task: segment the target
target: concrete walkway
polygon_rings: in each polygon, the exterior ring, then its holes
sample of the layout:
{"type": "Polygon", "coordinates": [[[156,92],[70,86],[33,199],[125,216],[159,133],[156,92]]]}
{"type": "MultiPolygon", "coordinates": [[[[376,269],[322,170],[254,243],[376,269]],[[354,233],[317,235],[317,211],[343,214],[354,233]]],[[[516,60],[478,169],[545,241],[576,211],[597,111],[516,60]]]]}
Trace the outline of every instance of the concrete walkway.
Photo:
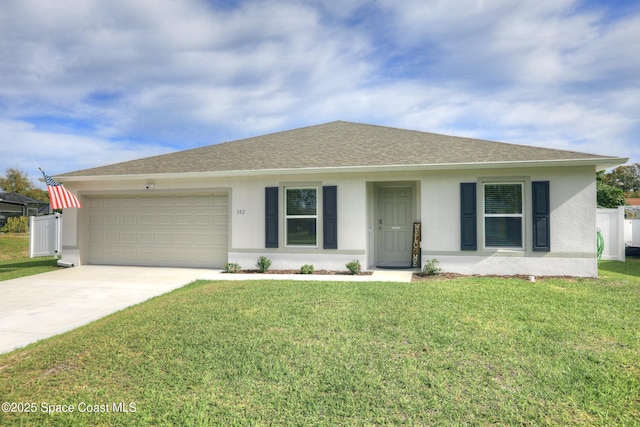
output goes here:
{"type": "Polygon", "coordinates": [[[181,287],[198,279],[215,280],[294,280],[411,282],[411,271],[375,271],[372,275],[362,276],[338,275],[224,274],[219,270],[176,268],[103,266],[90,265],[59,270],[47,273],[4,281],[0,281],[0,354],[81,326],[120,310],[181,287]]]}

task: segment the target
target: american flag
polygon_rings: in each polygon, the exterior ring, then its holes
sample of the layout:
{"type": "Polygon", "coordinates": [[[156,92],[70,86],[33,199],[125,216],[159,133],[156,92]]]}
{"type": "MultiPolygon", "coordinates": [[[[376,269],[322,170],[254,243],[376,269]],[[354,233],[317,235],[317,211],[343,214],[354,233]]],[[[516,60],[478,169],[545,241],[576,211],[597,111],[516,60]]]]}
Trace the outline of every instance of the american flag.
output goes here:
{"type": "Polygon", "coordinates": [[[81,208],[81,204],[77,197],[69,191],[61,184],[56,181],[40,169],[44,176],[45,181],[49,194],[51,209],[62,209],[72,207],[81,208]]]}

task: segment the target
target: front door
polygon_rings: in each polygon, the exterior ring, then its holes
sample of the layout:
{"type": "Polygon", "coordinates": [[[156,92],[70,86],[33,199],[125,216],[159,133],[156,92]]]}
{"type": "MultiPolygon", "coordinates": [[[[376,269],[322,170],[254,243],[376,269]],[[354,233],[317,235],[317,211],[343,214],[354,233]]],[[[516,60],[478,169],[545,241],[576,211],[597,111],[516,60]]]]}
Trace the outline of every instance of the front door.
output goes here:
{"type": "Polygon", "coordinates": [[[412,221],[413,204],[412,200],[413,190],[412,186],[379,186],[377,190],[376,217],[375,221],[377,229],[376,237],[377,255],[376,266],[381,267],[411,267],[412,221]]]}

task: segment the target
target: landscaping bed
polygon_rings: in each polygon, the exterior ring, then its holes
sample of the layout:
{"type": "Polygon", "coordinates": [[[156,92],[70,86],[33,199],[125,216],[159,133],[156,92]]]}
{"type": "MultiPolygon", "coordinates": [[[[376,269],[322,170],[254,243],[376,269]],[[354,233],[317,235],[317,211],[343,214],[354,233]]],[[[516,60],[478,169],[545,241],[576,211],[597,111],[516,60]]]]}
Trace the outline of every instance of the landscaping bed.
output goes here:
{"type": "MultiPolygon", "coordinates": [[[[305,274],[298,270],[269,270],[262,272],[256,269],[251,269],[247,270],[240,270],[236,273],[226,273],[229,274],[305,274]]],[[[353,275],[350,271],[322,270],[314,270],[313,273],[309,273],[307,274],[320,275],[353,275]]],[[[357,275],[370,275],[374,272],[368,271],[362,271],[357,275]]]]}

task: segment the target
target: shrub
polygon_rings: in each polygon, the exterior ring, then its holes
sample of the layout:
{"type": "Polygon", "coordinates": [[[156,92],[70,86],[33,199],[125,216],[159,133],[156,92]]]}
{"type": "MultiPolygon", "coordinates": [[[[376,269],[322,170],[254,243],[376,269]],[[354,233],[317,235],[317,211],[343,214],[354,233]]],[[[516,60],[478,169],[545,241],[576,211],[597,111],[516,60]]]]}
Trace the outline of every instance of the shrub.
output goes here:
{"type": "Polygon", "coordinates": [[[226,263],[225,266],[224,271],[227,273],[237,273],[239,270],[240,272],[241,267],[239,264],[235,263],[226,263]]]}
{"type": "Polygon", "coordinates": [[[29,221],[28,217],[23,216],[19,217],[9,217],[4,227],[0,231],[4,232],[15,233],[26,233],[28,230],[29,221]]]}
{"type": "Polygon", "coordinates": [[[256,265],[259,272],[262,273],[266,272],[270,267],[271,265],[271,260],[270,260],[264,256],[259,256],[258,260],[256,265]]]}
{"type": "Polygon", "coordinates": [[[606,184],[602,182],[598,181],[597,184],[597,205],[606,208],[614,208],[625,205],[625,198],[622,190],[618,188],[606,184]]]}
{"type": "Polygon", "coordinates": [[[300,270],[301,274],[313,274],[314,270],[314,266],[310,264],[306,264],[302,266],[300,270]]]}
{"type": "Polygon", "coordinates": [[[360,274],[361,270],[361,265],[359,261],[360,260],[354,260],[345,264],[345,265],[350,272],[354,275],[360,274]]]}
{"type": "Polygon", "coordinates": [[[439,266],[438,268],[439,261],[436,259],[431,259],[426,261],[423,267],[422,271],[422,275],[426,276],[435,275],[441,272],[441,268],[439,266]]]}

